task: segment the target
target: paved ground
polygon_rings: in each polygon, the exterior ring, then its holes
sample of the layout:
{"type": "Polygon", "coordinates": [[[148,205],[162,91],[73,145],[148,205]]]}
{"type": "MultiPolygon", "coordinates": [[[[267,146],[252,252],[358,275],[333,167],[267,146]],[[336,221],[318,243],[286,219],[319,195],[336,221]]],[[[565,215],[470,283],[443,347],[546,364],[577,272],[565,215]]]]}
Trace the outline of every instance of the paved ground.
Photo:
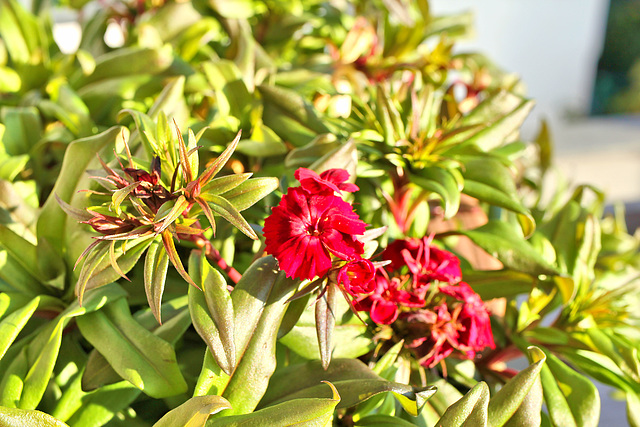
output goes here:
{"type": "Polygon", "coordinates": [[[640,226],[640,116],[616,116],[608,117],[581,119],[576,121],[553,123],[551,127],[552,136],[555,142],[555,162],[559,169],[576,184],[590,183],[605,191],[609,203],[624,202],[627,210],[628,224],[630,231],[640,226]]]}

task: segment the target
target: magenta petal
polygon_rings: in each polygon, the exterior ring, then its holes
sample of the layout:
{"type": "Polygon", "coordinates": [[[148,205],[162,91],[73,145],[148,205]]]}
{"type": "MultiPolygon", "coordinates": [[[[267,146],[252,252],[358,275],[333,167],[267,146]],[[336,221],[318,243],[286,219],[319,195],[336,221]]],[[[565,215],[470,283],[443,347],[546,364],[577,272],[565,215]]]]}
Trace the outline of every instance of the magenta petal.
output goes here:
{"type": "Polygon", "coordinates": [[[398,315],[398,307],[394,303],[382,300],[376,300],[372,305],[370,313],[370,316],[373,321],[378,324],[391,324],[397,319],[398,315]]]}

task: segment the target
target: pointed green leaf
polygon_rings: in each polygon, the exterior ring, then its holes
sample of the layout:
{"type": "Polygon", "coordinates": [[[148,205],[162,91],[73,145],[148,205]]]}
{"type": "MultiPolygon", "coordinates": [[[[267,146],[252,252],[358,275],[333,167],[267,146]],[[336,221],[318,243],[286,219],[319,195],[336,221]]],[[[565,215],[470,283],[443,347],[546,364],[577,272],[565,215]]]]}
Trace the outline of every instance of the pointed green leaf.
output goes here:
{"type": "Polygon", "coordinates": [[[161,311],[162,297],[166,280],[169,262],[169,258],[163,245],[155,240],[149,247],[145,260],[144,271],[144,279],[145,291],[148,303],[158,323],[161,323],[161,311]]]}
{"type": "Polygon", "coordinates": [[[175,244],[173,237],[169,231],[165,230],[161,235],[164,247],[167,254],[171,262],[181,276],[191,285],[197,287],[197,286],[193,281],[184,268],[176,249],[175,244]]]}
{"type": "Polygon", "coordinates": [[[0,321],[0,359],[2,359],[8,349],[29,320],[37,308],[40,301],[40,297],[36,297],[27,304],[19,309],[14,311],[0,321]]]}
{"type": "Polygon", "coordinates": [[[430,167],[411,173],[410,180],[423,189],[434,193],[441,197],[445,218],[450,218],[457,213],[460,203],[460,196],[462,188],[462,181],[460,173],[457,169],[445,169],[438,167],[430,167]]]}
{"type": "Polygon", "coordinates": [[[262,409],[252,413],[244,415],[229,416],[213,420],[207,421],[207,427],[238,426],[255,427],[268,425],[289,426],[299,425],[324,427],[332,424],[336,404],[340,401],[340,397],[335,388],[331,383],[325,382],[331,387],[332,397],[324,398],[296,399],[262,409]]]}
{"type": "MultiPolygon", "coordinates": [[[[525,405],[524,409],[531,409],[528,405],[529,401],[533,401],[541,406],[542,402],[542,391],[541,386],[538,390],[540,372],[545,362],[546,357],[542,351],[535,347],[529,347],[529,354],[533,361],[531,365],[519,373],[500,389],[496,395],[490,400],[488,408],[488,416],[489,426],[493,427],[506,425],[518,412],[523,404],[525,405]]],[[[538,407],[527,413],[531,417],[540,416],[540,408],[538,407]]],[[[525,414],[519,413],[518,417],[525,414]]]]}
{"type": "Polygon", "coordinates": [[[257,241],[258,238],[255,232],[240,213],[234,206],[232,203],[223,197],[215,195],[204,194],[200,196],[207,201],[209,206],[213,212],[221,216],[249,237],[257,241]]]}
{"type": "Polygon", "coordinates": [[[4,427],[68,427],[68,425],[43,412],[34,410],[27,410],[12,408],[0,407],[0,424],[4,427]]]}
{"type": "Polygon", "coordinates": [[[554,355],[545,351],[547,359],[545,365],[541,371],[541,378],[545,400],[550,418],[554,425],[571,426],[597,426],[600,418],[600,400],[598,391],[593,382],[568,366],[554,355]]]}
{"type": "Polygon", "coordinates": [[[489,401],[489,388],[485,382],[479,382],[463,397],[451,406],[449,406],[436,425],[458,427],[465,425],[483,427],[487,426],[487,413],[489,401]]]}
{"type": "Polygon", "coordinates": [[[244,173],[242,174],[234,174],[215,178],[210,181],[207,185],[202,188],[202,193],[208,193],[212,194],[219,195],[223,194],[235,188],[244,182],[252,176],[252,173],[244,173]]]}
{"type": "Polygon", "coordinates": [[[170,411],[161,418],[158,422],[154,424],[154,427],[172,427],[176,426],[189,427],[203,427],[210,415],[232,407],[227,400],[219,396],[197,396],[191,398],[181,405],[170,411]]]}
{"type": "Polygon", "coordinates": [[[188,388],[176,362],[175,352],[169,343],[159,338],[144,328],[131,317],[126,301],[119,300],[106,306],[101,310],[78,318],[77,323],[83,335],[109,362],[119,375],[127,380],[151,397],[158,398],[176,395],[185,392],[188,388]],[[114,347],[121,349],[117,352],[112,351],[114,347]]]}
{"type": "Polygon", "coordinates": [[[522,236],[517,234],[508,224],[498,221],[490,221],[486,224],[473,230],[463,231],[459,231],[459,233],[469,237],[474,243],[499,260],[504,264],[505,268],[537,276],[541,274],[552,275],[558,274],[555,268],[547,263],[541,256],[522,236]]]}
{"type": "Polygon", "coordinates": [[[202,187],[206,186],[217,174],[224,166],[230,158],[237,146],[241,136],[241,132],[238,133],[234,139],[214,162],[202,173],[198,179],[202,187]]]}
{"type": "MultiPolygon", "coordinates": [[[[253,411],[267,388],[270,378],[276,368],[275,347],[279,327],[288,305],[288,300],[296,290],[297,282],[287,278],[277,267],[277,261],[269,255],[254,262],[243,275],[231,295],[234,309],[235,321],[234,320],[237,364],[235,371],[226,384],[217,383],[215,378],[208,381],[216,384],[219,393],[232,404],[233,408],[228,411],[228,415],[249,413],[253,411]],[[253,378],[249,383],[246,378],[253,378]]],[[[207,389],[205,380],[199,381],[201,389],[207,389]]],[[[213,372],[212,368],[207,371],[213,372]]],[[[210,362],[214,362],[211,357],[210,362]]]]}
{"type": "Polygon", "coordinates": [[[182,215],[184,211],[190,204],[182,194],[174,201],[165,202],[158,211],[153,223],[161,225],[155,230],[157,234],[162,233],[182,215]],[[172,208],[167,211],[166,205],[172,208]]]}
{"type": "Polygon", "coordinates": [[[404,384],[387,381],[377,375],[359,360],[355,359],[334,359],[327,370],[322,369],[320,361],[311,361],[305,364],[289,366],[280,370],[272,377],[269,389],[260,403],[261,408],[292,399],[314,397],[326,397],[327,393],[326,389],[317,384],[322,380],[329,381],[335,385],[342,398],[337,408],[344,408],[353,406],[383,392],[392,392],[407,412],[416,417],[426,402],[436,391],[435,387],[431,386],[420,388],[415,388],[404,384]],[[296,382],[290,379],[296,377],[296,382]]]}
{"type": "Polygon", "coordinates": [[[204,257],[192,252],[189,262],[189,274],[202,289],[201,291],[193,287],[189,288],[189,308],[195,329],[205,342],[222,370],[227,374],[231,375],[236,365],[236,351],[234,339],[234,311],[231,296],[228,291],[225,279],[218,270],[212,268],[204,257]]]}
{"type": "Polygon", "coordinates": [[[327,287],[324,295],[317,300],[315,306],[315,310],[316,328],[322,366],[326,370],[328,367],[331,359],[332,345],[332,339],[336,321],[335,316],[337,285],[330,283],[327,287]]]}
{"type": "Polygon", "coordinates": [[[260,200],[278,188],[279,184],[279,180],[277,178],[265,177],[263,178],[253,178],[244,182],[232,189],[220,195],[222,197],[232,204],[235,209],[240,212],[252,206],[260,200]]]}

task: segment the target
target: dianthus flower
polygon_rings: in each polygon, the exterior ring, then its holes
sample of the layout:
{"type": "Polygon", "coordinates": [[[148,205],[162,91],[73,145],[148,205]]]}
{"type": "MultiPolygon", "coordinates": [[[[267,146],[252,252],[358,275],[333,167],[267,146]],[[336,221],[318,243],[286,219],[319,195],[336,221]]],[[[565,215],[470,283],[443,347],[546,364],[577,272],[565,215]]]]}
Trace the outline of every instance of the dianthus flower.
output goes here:
{"type": "Polygon", "coordinates": [[[422,366],[431,368],[450,355],[469,360],[486,347],[495,348],[488,312],[484,303],[468,284],[463,282],[458,258],[451,253],[431,245],[431,238],[397,240],[388,245],[380,256],[390,264],[376,271],[376,287],[372,294],[359,297],[354,305],[357,310],[368,311],[374,323],[390,325],[397,338],[405,340],[405,346],[413,351],[422,366]]]}
{"type": "Polygon", "coordinates": [[[359,259],[361,260],[350,261],[339,269],[336,282],[350,295],[354,297],[363,294],[369,294],[374,290],[375,284],[374,278],[376,269],[373,263],[366,259],[359,259]]]}
{"type": "Polygon", "coordinates": [[[430,245],[430,238],[426,237],[422,239],[407,239],[393,241],[382,253],[382,259],[392,261],[387,267],[388,271],[393,272],[401,270],[406,266],[413,277],[413,290],[424,292],[432,281],[437,281],[449,283],[458,283],[461,279],[460,261],[456,256],[449,252],[430,245]]]}
{"type": "Polygon", "coordinates": [[[301,183],[301,187],[308,191],[309,193],[314,194],[324,193],[333,194],[334,192],[341,193],[341,191],[350,192],[354,192],[359,190],[358,186],[354,184],[346,182],[349,177],[349,173],[343,169],[330,169],[318,175],[316,172],[305,168],[300,168],[294,173],[294,177],[301,183]]]}
{"type": "Polygon", "coordinates": [[[353,210],[351,205],[334,195],[327,192],[311,193],[302,186],[288,189],[278,205],[272,209],[272,214],[265,220],[264,233],[267,252],[276,258],[288,277],[304,279],[312,279],[317,276],[324,276],[332,267],[332,255],[342,260],[351,261],[361,259],[364,244],[355,237],[364,233],[366,225],[353,210]]]}
{"type": "Polygon", "coordinates": [[[400,281],[395,278],[390,280],[384,272],[378,270],[375,277],[375,287],[372,294],[367,296],[361,297],[354,302],[355,309],[359,311],[369,311],[371,319],[378,324],[391,324],[398,318],[399,312],[399,307],[421,307],[426,303],[423,299],[413,293],[400,289],[401,285],[400,281]]]}

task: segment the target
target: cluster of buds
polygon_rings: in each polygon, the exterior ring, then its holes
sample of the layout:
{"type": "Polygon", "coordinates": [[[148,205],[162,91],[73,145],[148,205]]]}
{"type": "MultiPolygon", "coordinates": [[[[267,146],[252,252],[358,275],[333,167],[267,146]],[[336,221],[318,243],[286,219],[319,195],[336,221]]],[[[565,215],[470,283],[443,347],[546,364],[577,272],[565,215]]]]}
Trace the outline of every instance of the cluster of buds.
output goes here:
{"type": "Polygon", "coordinates": [[[241,174],[216,177],[232,155],[240,139],[240,132],[217,159],[213,160],[198,176],[199,162],[197,142],[199,138],[190,131],[187,144],[176,124],[177,145],[173,141],[155,142],[149,169],[145,170],[133,159],[129,147],[125,144],[128,167],[124,166],[117,155],[120,171],[115,170],[100,159],[104,174],[92,177],[103,187],[103,191],[90,191],[105,201],[100,205],[81,211],[58,198],[59,205],[70,215],[93,228],[98,234],[78,259],[76,266],[85,260],[75,289],[80,302],[91,278],[100,272],[96,268],[108,254],[111,266],[119,275],[128,280],[120,266],[123,262],[118,257],[125,257],[126,246],[140,245],[138,254],[155,243],[156,249],[147,251],[146,265],[165,265],[144,276],[148,300],[156,318],[160,321],[159,307],[166,276],[157,277],[157,270],[166,273],[169,261],[190,285],[197,286],[184,267],[176,248],[175,241],[188,240],[197,245],[235,281],[239,280],[240,274],[225,263],[206,237],[201,222],[205,220],[215,233],[217,215],[227,220],[252,239],[257,239],[256,233],[240,213],[277,187],[279,181],[274,178],[249,179],[252,174],[241,174]],[[163,166],[168,174],[166,182],[162,176],[163,166]]]}
{"type": "Polygon", "coordinates": [[[390,263],[376,271],[374,292],[357,299],[354,304],[357,310],[369,312],[371,319],[378,324],[391,326],[396,338],[405,340],[405,346],[413,351],[422,366],[433,367],[450,354],[469,360],[486,347],[495,348],[488,311],[480,298],[462,278],[459,259],[449,252],[431,245],[431,240],[426,237],[422,239],[407,239],[394,241],[382,253],[380,257],[390,263]]]}

